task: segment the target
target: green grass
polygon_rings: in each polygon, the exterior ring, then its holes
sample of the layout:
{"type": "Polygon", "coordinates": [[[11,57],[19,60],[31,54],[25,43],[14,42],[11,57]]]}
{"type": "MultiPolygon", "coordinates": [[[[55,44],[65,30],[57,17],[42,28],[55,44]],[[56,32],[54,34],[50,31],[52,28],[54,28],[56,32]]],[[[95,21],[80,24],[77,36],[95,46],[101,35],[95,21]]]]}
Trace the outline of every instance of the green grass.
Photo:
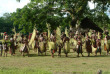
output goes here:
{"type": "Polygon", "coordinates": [[[1,69],[0,70],[0,74],[52,74],[52,73],[44,70],[40,70],[36,69],[38,70],[34,69],[30,69],[26,68],[28,69],[23,69],[11,68],[3,68],[1,69]]]}
{"type": "Polygon", "coordinates": [[[8,54],[8,57],[0,57],[0,74],[97,74],[97,72],[99,69],[102,70],[103,74],[110,74],[110,55],[106,56],[105,54],[107,53],[104,51],[102,51],[102,57],[101,55],[100,57],[98,52],[98,56],[94,56],[94,52],[90,57],[87,57],[87,53],[83,52],[84,57],[81,57],[81,54],[80,57],[77,57],[77,53],[75,52],[74,54],[72,50],[71,51],[68,55],[68,57],[65,57],[65,55],[63,52],[62,55],[63,56],[59,57],[57,55],[58,53],[53,54],[56,56],[53,58],[52,58],[49,51],[47,51],[47,56],[44,56],[44,54],[40,56],[37,55],[37,52],[33,52],[31,49],[29,57],[25,56],[26,57],[21,56],[20,52],[18,52],[18,49],[15,56],[10,56],[12,55],[8,54]]]}

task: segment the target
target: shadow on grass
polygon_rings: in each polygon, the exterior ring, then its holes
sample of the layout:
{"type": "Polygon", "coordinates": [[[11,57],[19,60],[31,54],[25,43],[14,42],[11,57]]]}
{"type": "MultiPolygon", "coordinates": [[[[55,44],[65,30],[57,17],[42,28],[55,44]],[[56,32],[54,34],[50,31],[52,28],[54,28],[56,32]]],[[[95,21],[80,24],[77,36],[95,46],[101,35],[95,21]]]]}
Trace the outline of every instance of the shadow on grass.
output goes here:
{"type": "Polygon", "coordinates": [[[46,54],[39,54],[41,55],[35,54],[29,54],[29,57],[43,57],[50,56],[50,57],[52,56],[48,54],[44,55],[46,54]]]}
{"type": "MultiPolygon", "coordinates": [[[[96,72],[74,72],[71,74],[99,74],[96,72]]],[[[98,73],[101,74],[110,74],[110,72],[101,72],[103,73],[98,73]]]]}
{"type": "MultiPolygon", "coordinates": [[[[90,58],[91,57],[95,58],[93,57],[110,57],[110,55],[100,55],[102,56],[98,55],[96,56],[89,56],[90,58]]],[[[88,57],[87,55],[83,57],[88,57]]]]}
{"type": "Polygon", "coordinates": [[[29,54],[29,57],[37,57],[39,55],[35,54],[29,54]]]}
{"type": "Polygon", "coordinates": [[[81,57],[83,56],[76,57],[78,56],[71,56],[67,55],[69,56],[67,57],[64,55],[63,54],[60,58],[82,58],[89,57],[87,58],[91,57],[90,58],[100,57],[98,58],[105,57],[109,58],[110,56],[110,55],[103,55],[99,56],[101,55],[93,56],[88,56],[90,57],[86,56],[81,57]]]}

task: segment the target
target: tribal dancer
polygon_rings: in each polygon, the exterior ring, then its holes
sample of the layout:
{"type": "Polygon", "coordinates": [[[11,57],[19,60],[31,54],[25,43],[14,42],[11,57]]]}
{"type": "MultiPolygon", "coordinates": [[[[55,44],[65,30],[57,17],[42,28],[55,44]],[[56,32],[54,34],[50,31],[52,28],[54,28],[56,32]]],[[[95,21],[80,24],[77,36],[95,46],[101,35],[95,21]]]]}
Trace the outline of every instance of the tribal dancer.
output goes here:
{"type": "Polygon", "coordinates": [[[97,56],[97,52],[100,52],[100,57],[101,55],[101,40],[99,39],[97,39],[97,50],[95,52],[97,56]]]}
{"type": "Polygon", "coordinates": [[[23,50],[22,48],[21,53],[24,57],[24,53],[28,53],[27,54],[29,58],[29,51],[28,40],[28,36],[25,37],[27,38],[25,38],[23,44],[24,42],[23,50]]]}
{"type": "Polygon", "coordinates": [[[80,52],[83,58],[82,49],[82,41],[80,37],[78,37],[77,43],[78,41],[77,46],[77,50],[76,50],[78,54],[78,58],[79,56],[79,54],[80,52]]]}
{"type": "Polygon", "coordinates": [[[14,55],[15,53],[15,48],[13,35],[12,35],[10,39],[11,44],[10,47],[11,55],[14,55]]]}
{"type": "Polygon", "coordinates": [[[53,33],[52,35],[51,33],[50,41],[51,39],[51,43],[50,47],[52,48],[50,48],[51,52],[51,56],[54,57],[54,53],[57,51],[56,46],[56,40],[55,33],[53,33]]]}
{"type": "Polygon", "coordinates": [[[67,58],[68,56],[69,51],[70,53],[70,49],[69,40],[70,40],[67,36],[66,38],[66,34],[64,34],[63,39],[64,48],[64,52],[66,55],[67,58]]]}
{"type": "Polygon", "coordinates": [[[4,44],[3,50],[4,48],[4,56],[8,57],[7,56],[8,48],[6,41],[4,44]]]}
{"type": "Polygon", "coordinates": [[[104,39],[104,50],[107,51],[107,56],[109,54],[110,48],[110,36],[107,34],[104,39]]]}
{"type": "Polygon", "coordinates": [[[88,54],[88,58],[90,55],[91,52],[92,54],[92,44],[89,36],[88,38],[87,36],[86,41],[86,50],[88,54]]]}
{"type": "Polygon", "coordinates": [[[39,43],[38,52],[38,56],[41,52],[41,55],[44,51],[46,56],[46,42],[42,33],[39,38],[39,43]]]}

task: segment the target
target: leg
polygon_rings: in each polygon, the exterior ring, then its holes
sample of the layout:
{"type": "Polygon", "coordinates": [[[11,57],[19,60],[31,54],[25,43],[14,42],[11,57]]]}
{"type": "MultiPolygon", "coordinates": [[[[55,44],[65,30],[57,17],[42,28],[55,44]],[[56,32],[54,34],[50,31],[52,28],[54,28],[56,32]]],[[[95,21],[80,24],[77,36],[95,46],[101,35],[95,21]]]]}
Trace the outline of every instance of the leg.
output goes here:
{"type": "Polygon", "coordinates": [[[68,57],[68,54],[66,52],[66,57],[68,57]]]}
{"type": "Polygon", "coordinates": [[[11,48],[11,55],[13,55],[13,48],[11,48]]]}
{"type": "Polygon", "coordinates": [[[45,52],[45,57],[46,55],[46,50],[45,52]]]}
{"type": "Polygon", "coordinates": [[[37,48],[34,48],[34,52],[37,52],[37,48]]]}
{"type": "Polygon", "coordinates": [[[20,52],[22,56],[22,51],[20,51],[20,52]]]}
{"type": "Polygon", "coordinates": [[[97,56],[97,51],[95,51],[95,56],[97,56]]]}
{"type": "Polygon", "coordinates": [[[29,57],[29,52],[27,52],[27,56],[29,57]]]}
{"type": "Polygon", "coordinates": [[[109,53],[108,48],[107,50],[107,56],[109,53]]]}
{"type": "Polygon", "coordinates": [[[54,53],[52,49],[51,52],[52,58],[54,58],[54,53]]]}
{"type": "Polygon", "coordinates": [[[6,58],[7,56],[7,51],[6,53],[6,58]]]}
{"type": "Polygon", "coordinates": [[[61,56],[61,48],[59,46],[59,51],[58,56],[62,57],[61,56]]]}
{"type": "Polygon", "coordinates": [[[90,55],[90,53],[88,53],[88,58],[90,55]]]}
{"type": "Polygon", "coordinates": [[[53,59],[54,57],[54,53],[52,49],[51,50],[51,55],[53,59]]]}
{"type": "Polygon", "coordinates": [[[77,56],[78,58],[79,56],[79,52],[77,56]]]}
{"type": "Polygon", "coordinates": [[[82,57],[83,57],[82,51],[81,53],[82,57]]]}
{"type": "Polygon", "coordinates": [[[2,48],[1,51],[1,55],[2,57],[3,50],[2,48]]]}
{"type": "Polygon", "coordinates": [[[13,48],[13,54],[15,54],[15,48],[13,48]]]}
{"type": "Polygon", "coordinates": [[[24,56],[24,52],[22,52],[22,56],[24,56]]]}
{"type": "Polygon", "coordinates": [[[4,58],[5,56],[5,50],[4,52],[4,58]]]}
{"type": "MultiPolygon", "coordinates": [[[[83,54],[82,49],[82,45],[81,48],[81,54],[83,58],[83,55],[82,52],[83,54]]],[[[90,56],[90,53],[89,54],[90,56]]]]}
{"type": "Polygon", "coordinates": [[[101,55],[101,47],[100,49],[100,57],[101,55]]]}
{"type": "Polygon", "coordinates": [[[38,57],[40,54],[40,48],[38,48],[38,57]]]}

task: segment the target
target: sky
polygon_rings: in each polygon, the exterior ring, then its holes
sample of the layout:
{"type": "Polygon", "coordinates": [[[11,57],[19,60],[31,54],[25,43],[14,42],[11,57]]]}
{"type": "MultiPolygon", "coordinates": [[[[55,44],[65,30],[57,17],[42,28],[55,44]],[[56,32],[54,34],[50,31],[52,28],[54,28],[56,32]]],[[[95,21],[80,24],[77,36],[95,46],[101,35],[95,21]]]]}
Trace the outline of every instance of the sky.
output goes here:
{"type": "MultiPolygon", "coordinates": [[[[24,6],[25,5],[31,1],[29,0],[21,0],[21,2],[17,2],[16,0],[0,0],[0,16],[3,16],[4,13],[10,13],[15,12],[17,8],[23,8],[24,6]]],[[[89,5],[91,9],[94,9],[94,4],[90,2],[89,1],[89,5]]],[[[110,18],[110,13],[108,11],[107,13],[109,16],[110,18]]]]}
{"type": "Polygon", "coordinates": [[[17,8],[23,8],[24,6],[25,5],[31,1],[29,0],[21,0],[21,2],[17,2],[16,0],[0,0],[0,16],[3,16],[4,13],[10,13],[15,12],[17,8]]]}

